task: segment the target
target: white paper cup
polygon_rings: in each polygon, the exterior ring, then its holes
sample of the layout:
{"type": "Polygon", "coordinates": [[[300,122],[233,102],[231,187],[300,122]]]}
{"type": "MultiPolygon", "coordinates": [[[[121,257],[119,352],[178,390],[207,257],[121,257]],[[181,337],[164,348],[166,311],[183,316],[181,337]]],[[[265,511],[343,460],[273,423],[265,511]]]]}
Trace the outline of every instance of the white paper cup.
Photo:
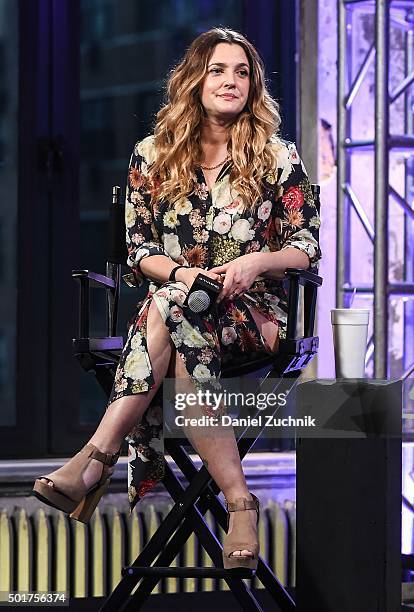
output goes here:
{"type": "Polygon", "coordinates": [[[369,317],[369,309],[340,308],[331,310],[331,318],[335,359],[336,378],[365,378],[365,358],[366,352],[369,317]]]}

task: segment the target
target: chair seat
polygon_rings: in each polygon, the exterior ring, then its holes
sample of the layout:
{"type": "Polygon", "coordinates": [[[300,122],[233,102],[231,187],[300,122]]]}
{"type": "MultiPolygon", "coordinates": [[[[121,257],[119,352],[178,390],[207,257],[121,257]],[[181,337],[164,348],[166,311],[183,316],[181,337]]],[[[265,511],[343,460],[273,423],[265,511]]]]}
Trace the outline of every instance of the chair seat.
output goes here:
{"type": "MultiPolygon", "coordinates": [[[[308,337],[310,338],[287,339],[280,340],[279,349],[276,353],[258,352],[253,352],[248,355],[226,360],[222,365],[222,378],[228,378],[252,373],[270,365],[278,372],[283,366],[283,371],[287,372],[303,368],[310,362],[317,352],[319,341],[319,337],[308,337]]],[[[123,337],[86,338],[78,338],[73,340],[73,348],[79,359],[82,354],[93,354],[96,358],[96,365],[102,365],[108,362],[115,364],[119,361],[119,355],[123,348],[124,342],[123,337]]]]}

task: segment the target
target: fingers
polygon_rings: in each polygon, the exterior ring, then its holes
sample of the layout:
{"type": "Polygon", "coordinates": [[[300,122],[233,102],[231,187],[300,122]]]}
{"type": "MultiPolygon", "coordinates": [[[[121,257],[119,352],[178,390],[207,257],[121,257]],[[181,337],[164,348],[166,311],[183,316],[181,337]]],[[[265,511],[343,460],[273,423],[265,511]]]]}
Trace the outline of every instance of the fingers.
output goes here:
{"type": "Polygon", "coordinates": [[[229,266],[231,262],[218,266],[217,266],[210,269],[211,272],[219,274],[225,273],[228,269],[229,266]]]}
{"type": "Polygon", "coordinates": [[[249,278],[244,276],[240,278],[236,271],[229,270],[226,274],[224,278],[223,287],[219,294],[217,302],[220,302],[225,299],[234,299],[238,297],[248,290],[252,283],[254,279],[249,280],[249,278]]]}
{"type": "Polygon", "coordinates": [[[202,274],[222,284],[222,286],[216,302],[220,302],[224,299],[234,299],[241,295],[250,285],[246,286],[246,279],[241,275],[240,271],[229,264],[225,264],[224,266],[218,266],[209,270],[196,267],[191,267],[181,268],[177,273],[177,280],[179,274],[189,289],[190,288],[198,274],[202,274]],[[218,271],[226,269],[226,273],[221,273],[218,271]]]}
{"type": "Polygon", "coordinates": [[[222,282],[222,278],[220,274],[213,273],[209,270],[207,271],[203,271],[203,274],[216,281],[221,282],[222,282]]]}
{"type": "Polygon", "coordinates": [[[225,291],[223,289],[219,294],[217,301],[219,303],[224,300],[229,299],[234,299],[238,297],[241,293],[241,292],[236,289],[230,288],[225,291]]]}
{"type": "Polygon", "coordinates": [[[234,277],[234,273],[233,274],[231,271],[227,272],[223,283],[223,287],[220,293],[218,299],[218,303],[224,299],[237,297],[244,289],[240,282],[236,281],[234,277]]]}

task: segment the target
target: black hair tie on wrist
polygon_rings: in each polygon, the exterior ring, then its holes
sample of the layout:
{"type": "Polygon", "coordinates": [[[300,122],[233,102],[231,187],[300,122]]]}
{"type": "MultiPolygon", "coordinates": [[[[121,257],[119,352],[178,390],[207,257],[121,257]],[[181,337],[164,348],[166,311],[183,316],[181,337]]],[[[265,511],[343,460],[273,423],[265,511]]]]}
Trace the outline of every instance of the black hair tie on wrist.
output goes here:
{"type": "Polygon", "coordinates": [[[186,267],[187,266],[179,265],[175,267],[171,270],[169,277],[169,281],[174,281],[176,280],[175,276],[178,269],[186,267]]]}

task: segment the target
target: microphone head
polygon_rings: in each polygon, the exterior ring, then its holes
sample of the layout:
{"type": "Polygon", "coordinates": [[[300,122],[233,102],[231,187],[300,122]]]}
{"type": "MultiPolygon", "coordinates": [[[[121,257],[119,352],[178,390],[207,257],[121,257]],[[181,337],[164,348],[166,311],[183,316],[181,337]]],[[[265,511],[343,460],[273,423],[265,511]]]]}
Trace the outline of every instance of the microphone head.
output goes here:
{"type": "Polygon", "coordinates": [[[202,312],[208,309],[210,305],[211,301],[210,297],[206,291],[200,289],[190,293],[188,296],[188,306],[192,311],[197,313],[202,312]]]}

